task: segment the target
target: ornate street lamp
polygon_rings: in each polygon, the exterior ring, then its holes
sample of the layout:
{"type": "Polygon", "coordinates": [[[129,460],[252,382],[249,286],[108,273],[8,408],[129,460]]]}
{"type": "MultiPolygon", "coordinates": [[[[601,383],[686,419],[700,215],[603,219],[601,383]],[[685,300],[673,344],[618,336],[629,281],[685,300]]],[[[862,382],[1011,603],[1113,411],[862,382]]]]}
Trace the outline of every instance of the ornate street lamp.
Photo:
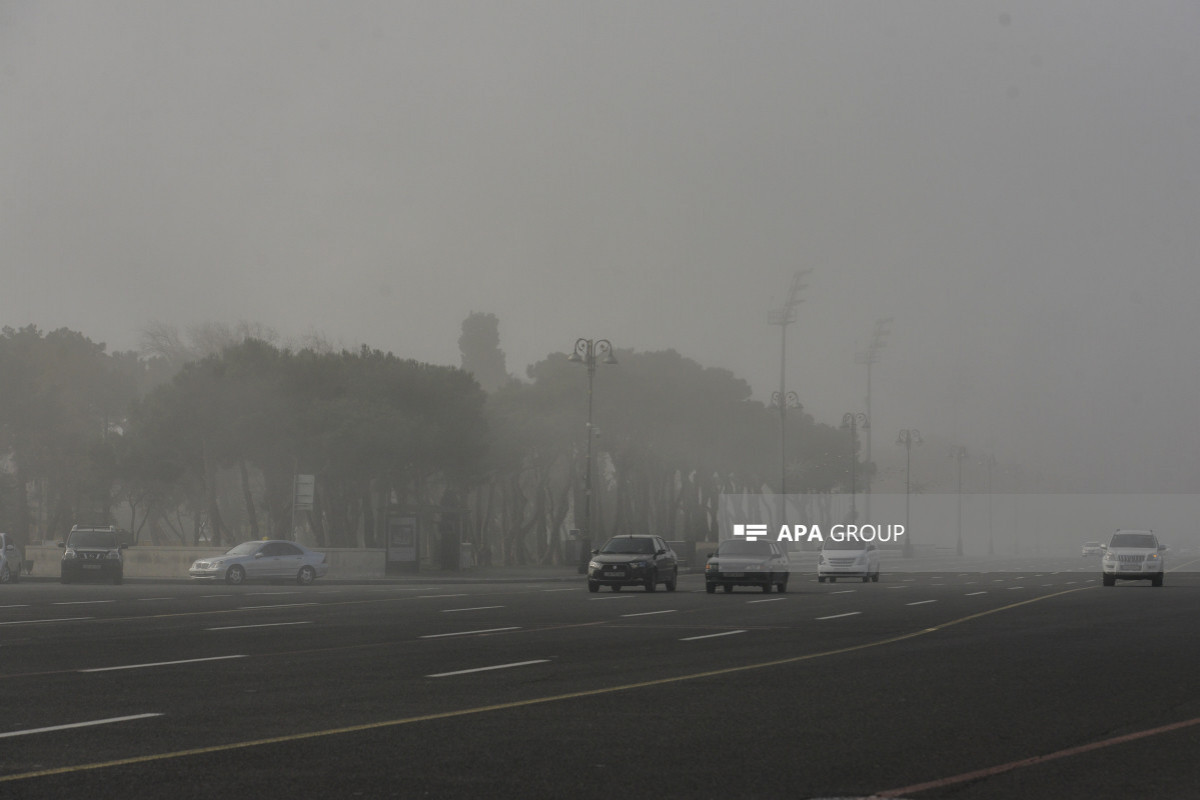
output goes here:
{"type": "Polygon", "coordinates": [[[906,504],[904,557],[909,558],[913,556],[910,527],[910,494],[911,448],[922,443],[920,432],[915,429],[902,429],[899,434],[897,444],[904,446],[906,450],[906,469],[905,473],[906,499],[906,504]]]}
{"type": "Polygon", "coordinates": [[[598,361],[607,365],[614,365],[618,363],[613,354],[613,349],[610,341],[606,339],[595,340],[581,338],[576,341],[573,352],[568,358],[570,362],[583,364],[587,367],[588,386],[586,462],[585,469],[584,505],[581,534],[581,559],[578,570],[581,575],[586,572],[591,550],[592,441],[594,437],[593,418],[593,383],[598,361]]]}
{"type": "Polygon", "coordinates": [[[850,485],[851,491],[851,510],[850,519],[852,523],[857,521],[856,496],[857,439],[857,431],[859,427],[869,432],[870,427],[867,415],[861,412],[854,413],[848,412],[843,416],[842,429],[850,431],[851,477],[850,485]]]}

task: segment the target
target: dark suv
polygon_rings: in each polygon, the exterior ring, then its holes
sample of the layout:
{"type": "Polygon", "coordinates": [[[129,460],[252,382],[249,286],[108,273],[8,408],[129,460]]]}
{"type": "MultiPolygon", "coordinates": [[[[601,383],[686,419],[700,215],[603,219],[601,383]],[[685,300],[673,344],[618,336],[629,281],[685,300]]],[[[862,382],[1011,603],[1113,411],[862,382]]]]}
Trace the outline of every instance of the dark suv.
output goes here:
{"type": "Polygon", "coordinates": [[[61,561],[60,582],[66,584],[82,579],[97,579],[119,584],[123,581],[124,550],[127,546],[121,539],[118,529],[111,527],[92,527],[74,526],[65,542],[60,542],[59,547],[65,549],[61,561]]]}

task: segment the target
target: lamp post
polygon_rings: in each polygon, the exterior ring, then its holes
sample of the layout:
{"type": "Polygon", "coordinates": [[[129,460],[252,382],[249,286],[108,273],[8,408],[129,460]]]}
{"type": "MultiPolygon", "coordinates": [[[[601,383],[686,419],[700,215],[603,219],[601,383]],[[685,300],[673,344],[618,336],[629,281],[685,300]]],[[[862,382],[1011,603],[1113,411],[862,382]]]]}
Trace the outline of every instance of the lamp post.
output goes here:
{"type": "Polygon", "coordinates": [[[856,496],[857,439],[857,431],[860,426],[866,431],[870,429],[868,416],[861,412],[854,413],[848,412],[843,415],[842,428],[850,432],[851,477],[850,485],[851,493],[851,510],[850,519],[852,523],[857,521],[856,496]]]}
{"type": "MultiPolygon", "coordinates": [[[[796,307],[801,301],[800,294],[807,286],[803,281],[811,270],[796,271],[786,299],[782,306],[768,311],[768,324],[780,326],[781,335],[780,366],[780,389],[772,396],[779,399],[778,407],[780,414],[780,459],[781,469],[779,494],[784,497],[787,493],[786,484],[786,418],[787,402],[796,395],[786,391],[786,338],[787,326],[796,320],[796,307]]],[[[795,407],[799,407],[798,399],[795,407]]]]}
{"type": "Polygon", "coordinates": [[[966,446],[957,445],[952,448],[951,457],[956,460],[957,474],[957,525],[956,554],[960,557],[964,555],[963,549],[962,532],[962,464],[968,455],[966,446]]]}
{"type": "Polygon", "coordinates": [[[897,444],[904,446],[906,450],[906,470],[905,474],[906,502],[905,532],[904,557],[909,558],[913,556],[909,523],[910,515],[910,486],[911,452],[912,446],[921,444],[922,440],[920,432],[914,429],[902,429],[899,434],[897,444]]]}
{"type": "Polygon", "coordinates": [[[993,454],[989,454],[985,460],[985,465],[987,469],[987,507],[988,529],[988,556],[994,556],[993,531],[992,498],[992,481],[993,471],[997,464],[997,460],[993,454]]]}
{"type": "MultiPolygon", "coordinates": [[[[866,415],[869,419],[872,413],[871,368],[873,364],[878,363],[880,352],[886,344],[885,339],[890,332],[889,326],[894,322],[892,317],[877,320],[873,329],[870,342],[866,350],[855,355],[855,362],[866,365],[866,415]]],[[[871,523],[871,493],[872,473],[868,472],[864,488],[865,522],[871,523]]],[[[866,431],[865,442],[865,463],[873,468],[871,432],[869,426],[864,426],[866,431]]]]}
{"type": "Polygon", "coordinates": [[[785,523],[787,515],[786,510],[787,499],[786,492],[787,457],[785,444],[786,438],[786,413],[788,409],[803,409],[795,391],[776,391],[772,393],[770,407],[780,411],[781,450],[780,454],[781,486],[779,497],[778,521],[777,526],[785,523]]]}
{"type": "Polygon", "coordinates": [[[584,503],[582,526],[580,562],[578,570],[580,574],[586,573],[591,550],[592,440],[594,436],[593,423],[593,384],[598,360],[603,364],[614,365],[618,363],[613,354],[613,349],[610,341],[606,339],[595,340],[580,338],[575,343],[573,353],[567,358],[571,362],[584,364],[587,369],[588,383],[586,463],[585,468],[584,503]]]}

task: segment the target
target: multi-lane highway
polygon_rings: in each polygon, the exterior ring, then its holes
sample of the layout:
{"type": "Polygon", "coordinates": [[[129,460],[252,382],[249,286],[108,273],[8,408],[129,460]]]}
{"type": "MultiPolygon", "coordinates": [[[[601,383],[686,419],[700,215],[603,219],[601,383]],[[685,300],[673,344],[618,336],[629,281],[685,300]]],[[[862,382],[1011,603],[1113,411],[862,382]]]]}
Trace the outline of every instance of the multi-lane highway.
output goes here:
{"type": "Polygon", "coordinates": [[[685,576],[677,592],[587,592],[581,577],[550,581],[224,586],[167,582],[98,586],[30,582],[0,587],[0,797],[80,797],[817,797],[1012,798],[1196,797],[1200,774],[1194,755],[1200,740],[1200,575],[1181,562],[1158,590],[1145,583],[1100,587],[1095,564],[1063,559],[1000,571],[887,572],[879,583],[817,584],[811,575],[794,575],[787,594],[705,593],[699,576],[685,576]]]}

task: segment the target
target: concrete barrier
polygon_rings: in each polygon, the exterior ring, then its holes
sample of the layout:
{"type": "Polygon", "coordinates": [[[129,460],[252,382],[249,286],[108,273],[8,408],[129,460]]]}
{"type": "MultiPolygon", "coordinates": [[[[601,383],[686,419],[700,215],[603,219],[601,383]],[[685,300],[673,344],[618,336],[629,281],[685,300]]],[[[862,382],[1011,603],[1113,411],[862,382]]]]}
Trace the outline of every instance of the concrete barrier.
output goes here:
{"type": "MultiPolygon", "coordinates": [[[[206,548],[139,545],[125,549],[124,576],[130,578],[187,579],[189,566],[198,558],[217,556],[225,552],[227,548],[206,548]]],[[[328,570],[325,580],[345,579],[349,580],[381,578],[385,576],[386,551],[382,549],[327,548],[320,550],[327,555],[328,570]]],[[[56,578],[60,575],[60,562],[63,551],[57,545],[26,545],[26,560],[32,563],[31,577],[56,578]]]]}

